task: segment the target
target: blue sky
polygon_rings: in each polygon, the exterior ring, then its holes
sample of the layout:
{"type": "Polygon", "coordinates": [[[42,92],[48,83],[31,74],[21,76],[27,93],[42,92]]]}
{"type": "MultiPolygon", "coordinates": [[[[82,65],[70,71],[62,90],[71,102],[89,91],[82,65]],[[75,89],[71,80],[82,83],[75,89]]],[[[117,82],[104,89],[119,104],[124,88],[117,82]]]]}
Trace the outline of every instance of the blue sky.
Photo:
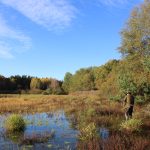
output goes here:
{"type": "Polygon", "coordinates": [[[119,59],[120,55],[116,50],[120,43],[120,37],[119,33],[127,20],[133,7],[142,2],[142,0],[24,0],[0,0],[0,74],[5,76],[16,75],[28,75],[42,77],[53,77],[62,80],[66,72],[74,73],[77,70],[84,67],[99,66],[111,59],[119,59]]]}

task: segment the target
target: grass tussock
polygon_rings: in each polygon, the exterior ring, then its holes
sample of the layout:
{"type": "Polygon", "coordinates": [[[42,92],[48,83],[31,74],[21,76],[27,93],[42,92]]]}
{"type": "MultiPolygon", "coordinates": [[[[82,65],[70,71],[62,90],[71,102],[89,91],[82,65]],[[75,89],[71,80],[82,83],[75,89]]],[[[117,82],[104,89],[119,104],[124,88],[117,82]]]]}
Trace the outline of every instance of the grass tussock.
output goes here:
{"type": "Polygon", "coordinates": [[[120,126],[121,126],[121,130],[125,130],[129,132],[137,132],[141,131],[141,130],[143,123],[141,119],[129,119],[129,120],[122,122],[120,126]]]}
{"type": "Polygon", "coordinates": [[[13,114],[11,115],[6,119],[5,123],[5,127],[7,132],[21,132],[25,130],[26,125],[24,120],[22,116],[17,114],[13,114]]]}
{"type": "Polygon", "coordinates": [[[79,138],[81,141],[85,141],[90,140],[98,136],[98,133],[97,128],[95,123],[91,123],[87,125],[82,127],[80,130],[79,138]]]}

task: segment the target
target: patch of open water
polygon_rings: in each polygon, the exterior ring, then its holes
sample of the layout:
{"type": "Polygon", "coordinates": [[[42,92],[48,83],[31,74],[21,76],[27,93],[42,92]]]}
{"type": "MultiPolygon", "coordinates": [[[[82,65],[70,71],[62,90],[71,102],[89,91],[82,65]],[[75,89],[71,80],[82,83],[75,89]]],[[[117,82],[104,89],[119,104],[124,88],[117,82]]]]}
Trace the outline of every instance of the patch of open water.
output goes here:
{"type": "MultiPolygon", "coordinates": [[[[60,111],[45,113],[25,114],[23,116],[24,119],[27,120],[27,125],[26,129],[23,134],[17,135],[11,135],[7,136],[4,128],[4,124],[5,120],[10,114],[0,115],[0,150],[17,150],[34,149],[41,150],[51,149],[55,150],[56,149],[72,149],[70,150],[76,149],[76,145],[78,140],[77,136],[78,136],[79,131],[76,129],[71,128],[71,124],[65,114],[63,110],[58,110],[60,111]]],[[[99,133],[100,133],[101,138],[106,139],[109,135],[109,133],[107,129],[103,128],[101,128],[99,133]]]]}

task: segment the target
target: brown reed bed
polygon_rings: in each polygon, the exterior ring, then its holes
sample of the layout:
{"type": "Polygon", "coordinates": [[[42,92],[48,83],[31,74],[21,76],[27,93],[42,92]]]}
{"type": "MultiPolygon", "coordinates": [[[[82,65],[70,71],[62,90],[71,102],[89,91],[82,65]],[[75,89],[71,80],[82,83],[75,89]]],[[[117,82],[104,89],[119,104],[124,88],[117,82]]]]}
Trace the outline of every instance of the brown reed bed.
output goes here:
{"type": "Polygon", "coordinates": [[[122,134],[122,133],[120,134],[113,134],[107,139],[94,138],[94,139],[86,141],[79,141],[77,145],[78,149],[81,150],[149,150],[150,148],[150,141],[147,139],[146,139],[139,137],[135,137],[131,135],[122,134]]]}
{"type": "Polygon", "coordinates": [[[85,95],[60,95],[62,96],[53,95],[47,96],[49,95],[12,95],[8,95],[8,98],[5,94],[5,97],[1,97],[0,100],[0,112],[3,113],[9,113],[13,112],[17,113],[24,112],[46,112],[57,109],[66,109],[71,108],[69,107],[76,108],[77,106],[84,107],[88,103],[96,98],[98,98],[98,96],[92,95],[89,96],[85,95]]]}
{"type": "Polygon", "coordinates": [[[37,133],[33,133],[29,135],[24,135],[24,136],[21,140],[20,144],[23,145],[32,145],[36,143],[44,143],[48,141],[48,140],[53,138],[55,135],[55,133],[53,132],[46,132],[41,134],[37,133]]]}

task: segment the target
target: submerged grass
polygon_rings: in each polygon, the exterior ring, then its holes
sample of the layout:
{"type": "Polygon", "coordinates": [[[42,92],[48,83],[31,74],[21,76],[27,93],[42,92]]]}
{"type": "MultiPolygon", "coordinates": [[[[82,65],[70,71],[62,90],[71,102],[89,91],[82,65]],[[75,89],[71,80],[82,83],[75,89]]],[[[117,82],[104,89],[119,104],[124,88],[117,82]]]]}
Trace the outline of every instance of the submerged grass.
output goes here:
{"type": "Polygon", "coordinates": [[[10,132],[6,134],[6,137],[15,143],[17,143],[21,145],[34,145],[36,143],[44,143],[48,142],[49,139],[53,139],[55,135],[55,131],[48,131],[50,132],[35,133],[25,134],[22,132],[18,132],[14,134],[15,133],[10,133],[10,132]]]}
{"type": "Polygon", "coordinates": [[[25,145],[32,145],[36,143],[43,143],[48,142],[48,140],[53,138],[55,136],[55,132],[53,131],[51,132],[47,132],[43,134],[44,133],[41,134],[37,133],[39,134],[35,133],[34,133],[30,135],[24,135],[24,136],[21,140],[20,144],[25,145]]]}

